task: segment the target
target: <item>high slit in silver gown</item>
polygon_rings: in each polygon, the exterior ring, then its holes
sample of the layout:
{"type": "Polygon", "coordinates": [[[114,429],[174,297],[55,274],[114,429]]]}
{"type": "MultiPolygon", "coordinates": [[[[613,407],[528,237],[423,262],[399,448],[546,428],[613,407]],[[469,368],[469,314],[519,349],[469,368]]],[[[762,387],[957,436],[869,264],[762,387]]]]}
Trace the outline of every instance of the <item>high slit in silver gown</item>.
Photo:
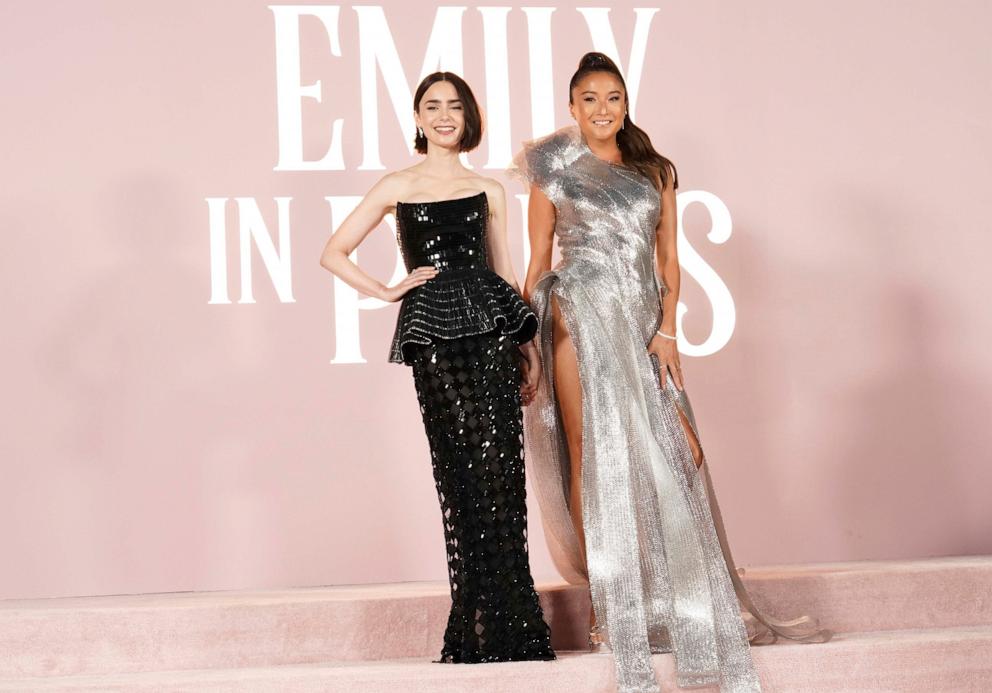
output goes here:
{"type": "Polygon", "coordinates": [[[623,693],[656,693],[659,689],[650,661],[651,652],[673,652],[679,686],[719,685],[723,693],[760,691],[741,608],[754,626],[752,639],[781,637],[822,642],[830,633],[815,630],[806,616],[786,623],[772,620],[754,608],[732,562],[705,464],[697,471],[679,415],[682,411],[695,433],[695,421],[687,396],[670,382],[662,389],[657,361],[646,349],[661,320],[660,284],[655,271],[656,228],[661,212],[660,196],[649,180],[634,170],[602,160],[591,152],[576,125],[525,144],[508,172],[540,188],[556,208],[556,233],[562,260],[539,279],[531,300],[538,316],[542,379],[536,400],[525,411],[529,474],[541,505],[547,540],[557,568],[570,583],[588,582],[598,625],[603,627],[616,661],[618,689],[623,693]],[[556,300],[576,351],[582,395],[583,433],[582,515],[588,564],[583,564],[568,508],[569,470],[568,453],[554,393],[551,317],[552,297],[556,300]]]}

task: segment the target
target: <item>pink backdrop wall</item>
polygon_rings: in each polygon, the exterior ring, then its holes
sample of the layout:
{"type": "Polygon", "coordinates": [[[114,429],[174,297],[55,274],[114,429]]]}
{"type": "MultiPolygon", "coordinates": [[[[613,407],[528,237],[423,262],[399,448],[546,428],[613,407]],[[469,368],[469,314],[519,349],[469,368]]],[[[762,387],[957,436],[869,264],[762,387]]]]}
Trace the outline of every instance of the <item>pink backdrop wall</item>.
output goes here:
{"type": "MultiPolygon", "coordinates": [[[[333,223],[325,196],[361,195],[383,172],[358,168],[363,158],[357,11],[339,6],[340,57],[332,55],[327,32],[314,20],[300,23],[303,82],[323,81],[323,101],[304,100],[303,125],[305,157],[316,160],[328,150],[332,120],[342,117],[344,171],[273,171],[278,159],[274,15],[265,2],[9,2],[0,7],[3,166],[0,171],[3,421],[0,464],[0,598],[439,579],[446,577],[439,512],[408,369],[385,362],[396,307],[361,312],[362,364],[330,364],[336,348],[333,282],[316,261],[333,223]],[[290,197],[292,302],[281,302],[254,249],[254,304],[239,304],[238,217],[233,199],[226,204],[229,304],[210,305],[209,198],[253,197],[275,238],[278,196],[290,197]]],[[[650,25],[636,117],[679,167],[683,191],[706,190],[725,202],[735,223],[729,241],[708,242],[709,218],[699,206],[690,208],[683,223],[688,241],[727,284],[736,305],[736,331],[722,351],[683,361],[734,547],[741,564],[992,553],[988,491],[992,484],[988,280],[992,209],[992,57],[986,43],[992,8],[984,2],[683,2],[662,2],[650,25]]],[[[552,5],[551,40],[556,127],[567,123],[566,82],[579,56],[593,46],[586,22],[572,6],[552,5]]],[[[527,17],[516,3],[507,13],[512,148],[532,135],[527,17]]],[[[411,89],[419,76],[435,8],[394,1],[381,4],[411,89]]],[[[465,75],[488,110],[481,13],[472,5],[462,15],[465,75]]],[[[380,79],[379,152],[387,169],[410,165],[405,140],[380,79]]],[[[697,344],[709,334],[712,316],[705,291],[685,279],[686,335],[697,344]]],[[[386,279],[394,251],[385,225],[362,249],[362,263],[386,279]]],[[[635,28],[634,3],[614,3],[609,19],[626,66],[635,28]]],[[[531,518],[532,569],[539,580],[554,578],[534,506],[531,518]]],[[[521,225],[509,229],[522,273],[521,225]]],[[[488,157],[486,141],[469,159],[481,170],[488,157]]]]}

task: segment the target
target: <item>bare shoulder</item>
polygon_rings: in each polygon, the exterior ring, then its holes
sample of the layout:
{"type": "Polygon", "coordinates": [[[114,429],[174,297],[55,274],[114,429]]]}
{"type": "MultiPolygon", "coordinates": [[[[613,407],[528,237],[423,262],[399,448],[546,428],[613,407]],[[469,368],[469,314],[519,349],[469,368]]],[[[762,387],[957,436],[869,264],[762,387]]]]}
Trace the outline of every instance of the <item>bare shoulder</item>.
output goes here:
{"type": "Polygon", "coordinates": [[[665,176],[663,179],[661,169],[656,169],[652,176],[654,186],[659,192],[659,196],[664,200],[668,198],[674,199],[675,190],[676,188],[674,168],[666,165],[665,170],[665,176]]]}
{"type": "Polygon", "coordinates": [[[402,200],[406,198],[416,178],[415,174],[409,169],[403,169],[385,174],[373,187],[367,195],[386,208],[392,208],[398,200],[402,200]]]}
{"type": "Polygon", "coordinates": [[[482,176],[477,176],[475,182],[483,192],[485,192],[490,204],[494,205],[498,204],[501,208],[505,206],[505,190],[501,182],[494,178],[482,176]]]}
{"type": "Polygon", "coordinates": [[[678,186],[678,177],[677,170],[673,162],[666,160],[664,164],[665,171],[665,183],[663,192],[673,196],[678,186]]]}

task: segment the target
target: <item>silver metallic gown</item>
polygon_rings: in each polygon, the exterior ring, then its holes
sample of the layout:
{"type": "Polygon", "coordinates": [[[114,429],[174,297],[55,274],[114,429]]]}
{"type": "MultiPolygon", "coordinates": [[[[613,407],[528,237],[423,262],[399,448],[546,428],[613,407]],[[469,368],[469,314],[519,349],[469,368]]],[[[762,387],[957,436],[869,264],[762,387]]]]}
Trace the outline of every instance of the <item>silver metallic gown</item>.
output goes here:
{"type": "Polygon", "coordinates": [[[661,321],[660,285],[655,270],[656,228],[661,212],[660,195],[647,179],[632,169],[603,161],[591,152],[575,125],[524,145],[508,172],[540,188],[557,209],[555,229],[562,261],[539,279],[531,300],[538,316],[543,375],[537,398],[525,413],[529,474],[540,502],[548,544],[559,571],[570,583],[589,582],[593,606],[616,660],[618,688],[623,693],[658,692],[650,658],[652,652],[673,652],[680,686],[719,685],[724,693],[761,690],[750,653],[748,630],[740,613],[743,606],[756,640],[780,635],[801,640],[824,640],[829,634],[811,628],[806,617],[786,623],[773,621],[754,609],[730,556],[705,464],[697,471],[679,415],[681,410],[695,433],[695,422],[687,396],[670,383],[661,388],[657,360],[645,349],[661,321]],[[551,299],[556,300],[576,350],[582,394],[583,434],[583,522],[588,563],[584,566],[568,509],[569,470],[568,453],[554,393],[551,317],[551,299]]]}

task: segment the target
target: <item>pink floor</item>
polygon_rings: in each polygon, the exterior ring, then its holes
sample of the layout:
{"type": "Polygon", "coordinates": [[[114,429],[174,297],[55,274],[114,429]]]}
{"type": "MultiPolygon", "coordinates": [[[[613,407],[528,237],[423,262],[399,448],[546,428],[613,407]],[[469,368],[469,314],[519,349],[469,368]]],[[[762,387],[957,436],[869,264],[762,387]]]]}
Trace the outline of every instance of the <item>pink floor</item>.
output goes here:
{"type": "MultiPolygon", "coordinates": [[[[0,602],[0,691],[302,691],[502,693],[515,692],[577,693],[613,691],[612,656],[582,653],[588,597],[586,590],[557,584],[539,586],[559,661],[482,665],[443,665],[431,663],[439,648],[448,607],[447,586],[438,582],[247,592],[186,593],[0,602]]],[[[757,601],[782,616],[809,612],[838,634],[825,645],[779,644],[755,648],[754,655],[766,691],[959,691],[992,692],[992,556],[775,567],[748,570],[744,576],[757,601]]],[[[665,691],[675,690],[671,656],[661,654],[653,659],[665,691]]]]}

